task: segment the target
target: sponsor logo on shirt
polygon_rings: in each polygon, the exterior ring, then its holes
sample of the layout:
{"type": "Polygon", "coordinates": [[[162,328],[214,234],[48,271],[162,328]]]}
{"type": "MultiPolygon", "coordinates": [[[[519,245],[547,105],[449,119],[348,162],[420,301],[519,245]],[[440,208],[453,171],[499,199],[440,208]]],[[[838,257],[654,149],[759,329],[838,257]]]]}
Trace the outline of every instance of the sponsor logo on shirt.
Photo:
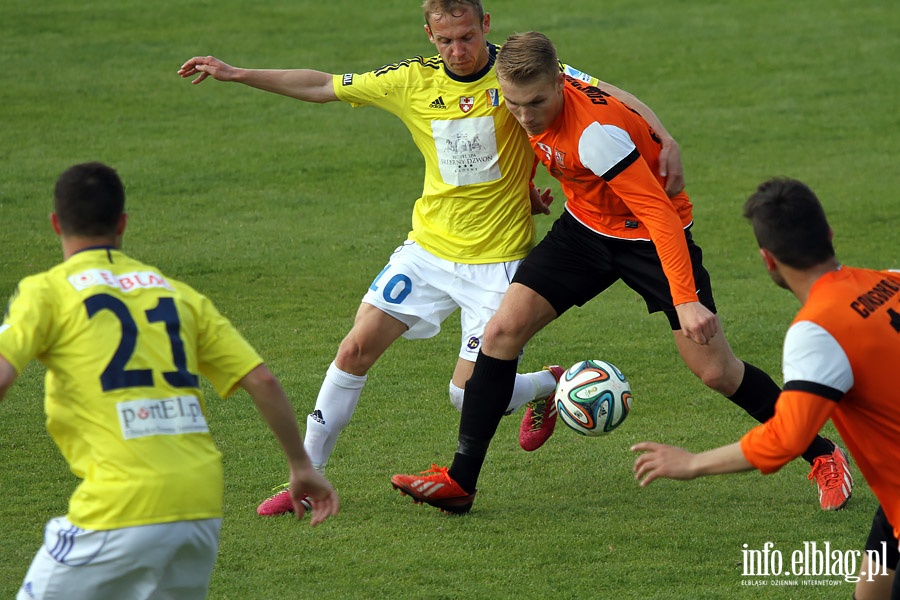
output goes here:
{"type": "Polygon", "coordinates": [[[561,168],[565,168],[565,159],[566,153],[557,149],[554,149],[554,154],[557,165],[561,168]]]}
{"type": "MultiPolygon", "coordinates": [[[[900,290],[900,285],[886,277],[868,291],[860,295],[855,301],[851,302],[850,307],[862,317],[867,318],[879,308],[891,300],[900,290]]],[[[888,313],[891,317],[892,326],[897,318],[890,310],[888,313]]]]}
{"type": "Polygon", "coordinates": [[[343,86],[347,86],[352,85],[353,81],[354,74],[350,73],[348,73],[343,75],[342,80],[342,84],[343,86]]]}
{"type": "Polygon", "coordinates": [[[563,72],[569,76],[587,83],[590,83],[592,78],[591,76],[568,65],[565,65],[563,72]]]}
{"type": "Polygon", "coordinates": [[[491,88],[486,91],[488,105],[494,107],[499,106],[499,90],[495,88],[491,88]]]}
{"type": "Polygon", "coordinates": [[[497,180],[501,177],[493,116],[467,116],[463,118],[440,120],[432,120],[431,125],[440,174],[444,183],[456,186],[484,183],[497,180]]]}
{"type": "Polygon", "coordinates": [[[439,97],[430,103],[429,108],[445,110],[447,107],[442,97],[439,97]]]}
{"type": "Polygon", "coordinates": [[[467,342],[467,346],[470,350],[474,350],[478,348],[480,344],[480,341],[478,337],[475,336],[471,336],[467,342]]]}
{"type": "Polygon", "coordinates": [[[97,286],[103,286],[115,288],[125,292],[132,291],[136,289],[161,288],[172,290],[174,289],[161,274],[150,271],[144,271],[134,272],[117,275],[107,270],[97,269],[91,269],[69,276],[67,281],[78,291],[97,286]]]}
{"type": "Polygon", "coordinates": [[[464,113],[468,113],[472,109],[474,105],[475,98],[471,96],[461,96],[459,99],[459,107],[464,113]]]}
{"type": "Polygon", "coordinates": [[[209,431],[198,397],[189,395],[158,399],[143,399],[120,402],[116,404],[120,425],[124,439],[129,439],[161,435],[178,435],[192,433],[204,433],[209,431]]]}
{"type": "Polygon", "coordinates": [[[547,145],[541,142],[538,142],[537,145],[543,152],[545,156],[547,161],[551,160],[551,148],[547,145]]]}

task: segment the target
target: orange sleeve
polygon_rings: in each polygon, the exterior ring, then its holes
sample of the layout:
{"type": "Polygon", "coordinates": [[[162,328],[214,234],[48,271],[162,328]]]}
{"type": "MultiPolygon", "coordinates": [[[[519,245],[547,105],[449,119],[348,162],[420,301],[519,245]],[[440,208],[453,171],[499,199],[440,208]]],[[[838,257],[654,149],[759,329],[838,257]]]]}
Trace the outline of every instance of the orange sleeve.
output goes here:
{"type": "Polygon", "coordinates": [[[668,280],[674,305],[698,301],[691,262],[688,250],[683,226],[679,215],[645,161],[640,157],[606,183],[622,200],[636,217],[646,225],[661,261],[663,269],[668,280]]]}
{"type": "Polygon", "coordinates": [[[836,408],[836,402],[808,392],[794,391],[783,391],[778,399],[774,416],[767,422],[756,427],[743,436],[740,442],[742,451],[746,459],[757,469],[766,474],[773,473],[804,452],[836,408]]]}

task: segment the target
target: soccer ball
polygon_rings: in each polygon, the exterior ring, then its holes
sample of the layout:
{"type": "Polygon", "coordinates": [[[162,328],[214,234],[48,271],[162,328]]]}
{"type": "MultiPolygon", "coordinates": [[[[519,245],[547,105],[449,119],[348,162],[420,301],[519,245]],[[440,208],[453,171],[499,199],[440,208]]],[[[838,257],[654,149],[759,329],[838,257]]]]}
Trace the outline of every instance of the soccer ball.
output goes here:
{"type": "Polygon", "coordinates": [[[597,360],[588,360],[573,365],[562,375],[558,383],[554,398],[557,405],[558,414],[567,425],[578,433],[587,436],[597,436],[607,434],[619,426],[626,418],[631,408],[632,394],[628,381],[618,368],[608,362],[597,360]]]}

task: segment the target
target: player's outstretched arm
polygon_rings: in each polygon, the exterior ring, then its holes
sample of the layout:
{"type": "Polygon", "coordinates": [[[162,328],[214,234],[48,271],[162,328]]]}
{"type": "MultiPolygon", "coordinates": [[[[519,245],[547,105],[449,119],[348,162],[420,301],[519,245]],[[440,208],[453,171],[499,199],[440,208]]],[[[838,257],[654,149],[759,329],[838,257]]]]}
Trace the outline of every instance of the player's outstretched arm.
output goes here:
{"type": "Polygon", "coordinates": [[[290,470],[290,489],[296,515],[301,516],[306,512],[301,509],[300,502],[304,495],[308,495],[312,501],[313,509],[311,525],[315,526],[339,511],[339,499],[337,493],[328,481],[314,469],[303,447],[303,443],[293,409],[280,383],[265,365],[259,365],[241,380],[240,384],[252,397],[263,418],[278,440],[288,461],[290,470]]]}
{"type": "Polygon", "coordinates": [[[177,73],[183,78],[198,76],[191,82],[198,85],[208,77],[221,81],[242,83],[251,87],[287,96],[307,102],[322,103],[339,100],[335,94],[331,74],[308,69],[275,70],[271,69],[246,69],[234,67],[212,56],[192,57],[183,64],[177,73]]]}
{"type": "Polygon", "coordinates": [[[643,488],[659,477],[680,480],[689,480],[702,476],[732,473],[750,470],[754,467],[748,462],[743,453],[739,442],[697,454],[691,453],[683,449],[653,442],[643,442],[633,445],[631,451],[643,453],[636,459],[634,467],[635,477],[643,488]]]}
{"type": "Polygon", "coordinates": [[[13,384],[17,378],[18,374],[14,367],[0,354],[0,401],[2,401],[8,390],[13,384]]]}
{"type": "Polygon", "coordinates": [[[606,82],[600,81],[598,87],[635,110],[647,121],[660,138],[662,143],[659,159],[659,175],[666,180],[665,190],[668,196],[672,197],[682,191],[685,186],[683,167],[681,159],[680,148],[676,140],[671,136],[655,113],[650,108],[634,95],[613,85],[606,82]]]}

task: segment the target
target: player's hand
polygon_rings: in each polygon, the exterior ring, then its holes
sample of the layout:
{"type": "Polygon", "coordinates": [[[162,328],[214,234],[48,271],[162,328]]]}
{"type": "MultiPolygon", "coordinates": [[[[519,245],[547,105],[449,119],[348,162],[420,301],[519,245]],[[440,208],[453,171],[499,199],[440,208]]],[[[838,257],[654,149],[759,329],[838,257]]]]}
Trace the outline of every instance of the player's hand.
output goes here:
{"type": "Polygon", "coordinates": [[[339,509],[339,497],[330,483],[323,475],[311,467],[292,472],[290,483],[290,491],[296,514],[300,519],[305,512],[302,508],[300,501],[305,495],[309,496],[312,506],[311,526],[315,526],[322,522],[329,517],[338,513],[339,509]]]}
{"type": "Polygon", "coordinates": [[[641,487],[645,487],[658,478],[666,478],[680,480],[688,480],[696,478],[697,474],[692,466],[695,455],[681,448],[661,444],[653,442],[641,442],[631,447],[632,452],[640,452],[644,453],[637,457],[633,470],[635,477],[641,487]]]}
{"type": "Polygon", "coordinates": [[[662,141],[659,157],[659,175],[665,179],[665,192],[669,197],[673,197],[684,189],[685,183],[679,144],[673,138],[669,137],[662,141]]]}
{"type": "Polygon", "coordinates": [[[540,188],[530,187],[531,215],[544,214],[550,214],[550,210],[549,208],[554,199],[550,187],[542,190],[540,188]]]}
{"type": "Polygon", "coordinates": [[[675,307],[681,327],[682,334],[698,344],[707,345],[718,332],[719,328],[717,316],[697,301],[680,304],[675,307]]]}
{"type": "Polygon", "coordinates": [[[183,78],[191,77],[200,74],[197,78],[192,81],[192,84],[199,84],[210,76],[219,81],[229,81],[233,80],[237,69],[212,56],[207,56],[203,57],[194,57],[185,62],[177,73],[183,78]]]}

